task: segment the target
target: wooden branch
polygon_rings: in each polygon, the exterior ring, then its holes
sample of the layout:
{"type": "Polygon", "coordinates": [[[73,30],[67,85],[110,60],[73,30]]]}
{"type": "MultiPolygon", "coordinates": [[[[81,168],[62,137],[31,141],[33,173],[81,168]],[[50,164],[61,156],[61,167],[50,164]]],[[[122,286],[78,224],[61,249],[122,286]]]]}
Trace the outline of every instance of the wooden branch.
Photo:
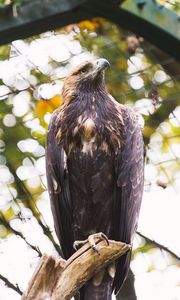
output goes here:
{"type": "Polygon", "coordinates": [[[97,239],[96,243],[99,249],[99,255],[90,247],[88,242],[83,246],[67,260],[67,261],[61,258],[54,257],[44,254],[40,260],[40,262],[32,278],[29,283],[28,289],[23,295],[21,300],[46,300],[44,299],[53,300],[69,300],[88,280],[102,268],[109,264],[116,259],[121,256],[131,248],[131,246],[121,242],[109,241],[109,245],[104,241],[97,239]]]}
{"type": "Polygon", "coordinates": [[[6,287],[7,286],[9,288],[10,288],[15,291],[19,294],[22,295],[23,294],[18,285],[16,283],[16,285],[9,281],[9,279],[4,276],[0,274],[0,281],[1,279],[4,283],[6,287]]]}
{"type": "Polygon", "coordinates": [[[138,231],[135,232],[141,237],[144,238],[147,242],[156,245],[154,246],[169,253],[175,258],[178,260],[180,260],[180,256],[178,255],[174,252],[165,246],[159,243],[154,240],[151,239],[138,231]]]}

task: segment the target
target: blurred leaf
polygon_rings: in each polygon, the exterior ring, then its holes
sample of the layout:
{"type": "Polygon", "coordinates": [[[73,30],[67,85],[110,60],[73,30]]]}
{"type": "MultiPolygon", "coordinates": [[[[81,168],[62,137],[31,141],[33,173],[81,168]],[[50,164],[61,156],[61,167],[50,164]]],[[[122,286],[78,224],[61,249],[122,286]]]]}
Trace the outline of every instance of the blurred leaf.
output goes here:
{"type": "Polygon", "coordinates": [[[51,112],[51,113],[61,105],[62,99],[60,95],[55,95],[54,97],[48,100],[43,100],[43,99],[38,101],[35,108],[34,114],[41,120],[42,120],[44,116],[47,112],[51,112]]]}
{"type": "Polygon", "coordinates": [[[9,207],[7,210],[3,211],[4,218],[8,221],[9,221],[13,218],[14,214],[14,212],[12,208],[13,207],[9,207]]]}
{"type": "Polygon", "coordinates": [[[0,60],[3,60],[8,58],[10,47],[9,45],[2,45],[4,46],[0,46],[0,60]]]}

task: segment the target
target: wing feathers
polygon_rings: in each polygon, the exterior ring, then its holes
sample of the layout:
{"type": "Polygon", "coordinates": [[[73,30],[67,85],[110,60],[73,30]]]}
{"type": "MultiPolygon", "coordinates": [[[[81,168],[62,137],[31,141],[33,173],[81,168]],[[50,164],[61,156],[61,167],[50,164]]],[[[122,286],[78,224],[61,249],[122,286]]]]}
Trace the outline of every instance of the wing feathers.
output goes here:
{"type": "Polygon", "coordinates": [[[58,111],[55,111],[51,119],[47,136],[46,157],[46,169],[48,189],[50,198],[51,206],[54,222],[56,233],[61,245],[62,250],[66,259],[73,253],[72,243],[73,245],[72,238],[71,226],[72,220],[72,209],[70,192],[69,185],[69,178],[67,169],[65,167],[65,154],[63,148],[58,145],[55,138],[55,127],[58,111]]]}
{"type": "MultiPolygon", "coordinates": [[[[142,197],[143,189],[143,172],[144,166],[143,151],[143,143],[141,131],[135,116],[131,110],[127,108],[124,118],[124,122],[125,138],[124,143],[122,149],[119,153],[116,163],[117,185],[115,196],[114,225],[114,232],[116,239],[127,243],[131,243],[136,229],[142,197]]],[[[130,261],[130,253],[125,255],[119,259],[117,265],[117,269],[115,278],[114,283],[115,292],[117,293],[126,278],[129,267],[130,261]]]]}

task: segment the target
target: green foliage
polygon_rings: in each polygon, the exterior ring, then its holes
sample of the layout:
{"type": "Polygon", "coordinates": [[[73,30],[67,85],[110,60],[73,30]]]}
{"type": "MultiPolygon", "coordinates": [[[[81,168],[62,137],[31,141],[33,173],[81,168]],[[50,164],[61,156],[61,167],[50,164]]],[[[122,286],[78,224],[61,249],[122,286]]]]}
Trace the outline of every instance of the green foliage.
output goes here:
{"type": "Polygon", "coordinates": [[[0,6],[5,7],[3,6],[7,6],[13,4],[17,5],[18,3],[18,5],[22,3],[24,1],[22,0],[0,0],[0,6]]]}
{"type": "Polygon", "coordinates": [[[10,45],[3,45],[5,46],[1,46],[0,49],[0,60],[4,60],[8,58],[9,54],[10,45]]]}

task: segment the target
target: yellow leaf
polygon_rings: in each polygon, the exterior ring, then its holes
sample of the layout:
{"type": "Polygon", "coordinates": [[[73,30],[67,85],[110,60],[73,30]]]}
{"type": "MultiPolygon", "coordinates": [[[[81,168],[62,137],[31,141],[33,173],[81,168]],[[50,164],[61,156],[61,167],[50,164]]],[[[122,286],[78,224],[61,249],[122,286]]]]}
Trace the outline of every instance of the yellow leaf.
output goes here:
{"type": "Polygon", "coordinates": [[[55,95],[55,96],[48,100],[46,100],[42,99],[37,102],[35,109],[35,115],[41,118],[48,112],[52,112],[56,109],[61,105],[62,99],[60,95],[55,95]]]}

